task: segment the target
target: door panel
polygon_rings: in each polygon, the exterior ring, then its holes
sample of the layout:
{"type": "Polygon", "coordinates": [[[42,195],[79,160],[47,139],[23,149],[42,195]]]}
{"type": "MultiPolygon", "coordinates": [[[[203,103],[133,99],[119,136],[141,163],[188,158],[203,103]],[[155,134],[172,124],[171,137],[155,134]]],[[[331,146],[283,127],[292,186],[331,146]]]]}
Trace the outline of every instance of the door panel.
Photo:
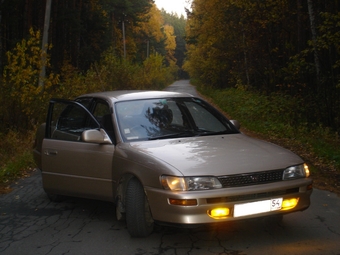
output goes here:
{"type": "Polygon", "coordinates": [[[86,143],[81,140],[81,133],[85,130],[99,128],[98,124],[87,110],[84,110],[81,105],[63,101],[60,103],[57,101],[50,105],[50,111],[47,125],[50,132],[44,140],[42,146],[42,172],[43,186],[46,192],[64,195],[99,199],[112,201],[113,192],[112,189],[112,162],[115,146],[111,144],[104,144],[86,143]],[[53,112],[54,108],[59,110],[53,112]],[[60,110],[63,105],[64,109],[60,110]]]}
{"type": "Polygon", "coordinates": [[[107,200],[112,200],[112,158],[114,151],[114,145],[104,145],[48,139],[45,139],[43,143],[42,158],[42,167],[43,187],[48,192],[72,196],[77,196],[107,200]]]}

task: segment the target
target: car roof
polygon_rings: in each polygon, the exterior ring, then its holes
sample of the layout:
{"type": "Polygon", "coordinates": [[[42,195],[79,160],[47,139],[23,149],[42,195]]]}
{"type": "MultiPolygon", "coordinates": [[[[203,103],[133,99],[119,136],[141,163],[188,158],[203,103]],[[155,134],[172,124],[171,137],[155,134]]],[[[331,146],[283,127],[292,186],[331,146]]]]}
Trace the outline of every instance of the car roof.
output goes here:
{"type": "Polygon", "coordinates": [[[140,90],[119,90],[115,91],[109,91],[93,93],[82,95],[77,98],[89,97],[102,98],[100,99],[109,100],[115,102],[120,101],[124,101],[142,99],[162,98],[165,97],[193,97],[193,95],[186,93],[175,92],[165,91],[160,91],[140,90]]]}

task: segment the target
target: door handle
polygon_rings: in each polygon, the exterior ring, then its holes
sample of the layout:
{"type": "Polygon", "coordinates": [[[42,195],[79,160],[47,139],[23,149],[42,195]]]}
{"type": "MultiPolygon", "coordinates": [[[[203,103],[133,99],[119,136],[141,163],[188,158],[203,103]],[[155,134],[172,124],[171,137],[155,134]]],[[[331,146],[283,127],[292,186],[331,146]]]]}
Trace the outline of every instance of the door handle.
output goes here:
{"type": "Polygon", "coordinates": [[[59,153],[55,150],[45,150],[44,153],[46,156],[55,156],[59,153]]]}

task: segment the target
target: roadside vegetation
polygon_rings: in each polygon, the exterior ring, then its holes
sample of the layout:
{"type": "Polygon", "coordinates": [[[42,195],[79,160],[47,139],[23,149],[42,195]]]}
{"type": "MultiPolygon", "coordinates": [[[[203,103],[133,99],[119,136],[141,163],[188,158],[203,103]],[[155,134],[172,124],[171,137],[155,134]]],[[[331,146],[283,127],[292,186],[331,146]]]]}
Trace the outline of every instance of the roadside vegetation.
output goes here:
{"type": "Polygon", "coordinates": [[[241,131],[253,137],[269,141],[282,146],[300,155],[308,164],[312,173],[315,187],[332,191],[340,195],[340,138],[338,133],[333,131],[329,128],[316,123],[309,123],[301,111],[303,107],[300,102],[289,96],[276,93],[269,95],[265,95],[255,91],[249,91],[242,88],[216,89],[208,88],[203,85],[196,85],[197,89],[204,97],[227,115],[229,119],[235,119],[239,121],[241,125],[241,131]]]}
{"type": "MultiPolygon", "coordinates": [[[[300,116],[296,116],[294,107],[287,109],[294,120],[301,117],[309,125],[316,123],[321,126],[327,127],[336,132],[340,132],[340,35],[339,31],[340,23],[339,5],[334,2],[326,2],[321,0],[292,2],[288,1],[275,1],[271,0],[255,1],[212,0],[208,2],[204,0],[195,0],[193,4],[193,11],[188,20],[186,30],[188,52],[184,67],[191,77],[214,89],[242,88],[248,91],[257,91],[265,95],[271,95],[275,94],[298,103],[300,116]]],[[[282,101],[279,96],[277,100],[282,101]]]]}
{"type": "Polygon", "coordinates": [[[33,140],[33,136],[34,132],[30,131],[24,134],[17,132],[10,131],[9,133],[5,134],[0,134],[0,194],[9,192],[10,190],[9,185],[14,181],[22,177],[28,176],[35,166],[33,160],[32,152],[33,140]]]}

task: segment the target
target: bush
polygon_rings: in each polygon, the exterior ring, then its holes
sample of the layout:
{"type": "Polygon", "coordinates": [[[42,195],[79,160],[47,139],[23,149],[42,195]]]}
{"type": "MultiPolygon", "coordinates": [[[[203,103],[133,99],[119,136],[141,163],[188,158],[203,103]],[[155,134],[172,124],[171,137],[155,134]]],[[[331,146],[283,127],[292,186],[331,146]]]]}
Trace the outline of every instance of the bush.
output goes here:
{"type": "Polygon", "coordinates": [[[7,64],[4,69],[3,78],[0,85],[1,95],[0,116],[2,123],[0,129],[5,130],[9,128],[14,128],[18,130],[25,130],[30,129],[37,123],[42,120],[38,118],[45,112],[51,89],[58,81],[58,75],[51,73],[43,80],[40,76],[41,68],[43,64],[48,67],[48,57],[42,57],[46,54],[40,48],[40,33],[30,29],[30,39],[24,39],[16,45],[12,52],[7,52],[7,64]],[[44,83],[39,84],[39,80],[44,83]]]}
{"type": "Polygon", "coordinates": [[[8,183],[13,180],[22,176],[28,171],[34,167],[34,163],[32,153],[32,148],[33,142],[34,132],[28,132],[24,134],[18,132],[10,131],[6,134],[0,134],[0,185],[3,184],[8,183]]]}

